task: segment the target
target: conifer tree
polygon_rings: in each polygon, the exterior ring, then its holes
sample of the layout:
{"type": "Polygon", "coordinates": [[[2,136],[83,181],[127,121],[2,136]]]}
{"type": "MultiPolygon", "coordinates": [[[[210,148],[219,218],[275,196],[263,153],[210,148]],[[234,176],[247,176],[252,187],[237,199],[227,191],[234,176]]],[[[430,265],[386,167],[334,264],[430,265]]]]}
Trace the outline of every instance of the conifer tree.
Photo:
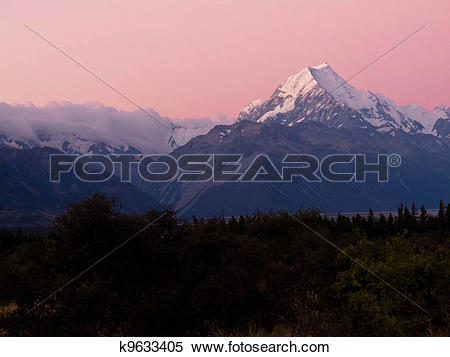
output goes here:
{"type": "Polygon", "coordinates": [[[413,221],[416,221],[417,215],[417,209],[415,204],[413,201],[411,211],[413,219],[415,220],[413,221]]]}
{"type": "Polygon", "coordinates": [[[422,204],[421,206],[420,221],[422,224],[426,224],[427,218],[427,210],[426,210],[424,205],[422,204]]]}
{"type": "Polygon", "coordinates": [[[439,207],[438,217],[438,221],[441,226],[443,226],[445,225],[446,217],[444,208],[444,204],[442,200],[440,200],[439,207]]]}

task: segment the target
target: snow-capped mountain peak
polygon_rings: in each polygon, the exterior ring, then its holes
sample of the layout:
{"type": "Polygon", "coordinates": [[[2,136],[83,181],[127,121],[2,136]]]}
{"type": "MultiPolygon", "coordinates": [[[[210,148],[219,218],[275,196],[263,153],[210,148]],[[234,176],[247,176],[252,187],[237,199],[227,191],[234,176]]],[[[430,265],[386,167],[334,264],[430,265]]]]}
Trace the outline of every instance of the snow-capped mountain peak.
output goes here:
{"type": "Polygon", "coordinates": [[[354,87],[336,73],[327,62],[316,66],[306,68],[288,78],[284,83],[280,84],[273,94],[268,100],[253,102],[240,113],[238,120],[248,120],[261,122],[274,121],[291,126],[306,120],[319,121],[333,127],[372,127],[382,131],[390,131],[394,129],[400,129],[410,133],[421,133],[441,135],[434,126],[439,119],[449,120],[449,112],[447,107],[438,107],[431,111],[414,104],[403,106],[398,105],[391,99],[367,90],[361,90],[354,87]]]}
{"type": "Polygon", "coordinates": [[[354,109],[366,108],[372,105],[376,100],[376,95],[367,90],[359,90],[352,86],[344,79],[337,74],[328,64],[325,63],[315,67],[308,67],[313,77],[320,86],[339,103],[345,104],[354,109]]]}

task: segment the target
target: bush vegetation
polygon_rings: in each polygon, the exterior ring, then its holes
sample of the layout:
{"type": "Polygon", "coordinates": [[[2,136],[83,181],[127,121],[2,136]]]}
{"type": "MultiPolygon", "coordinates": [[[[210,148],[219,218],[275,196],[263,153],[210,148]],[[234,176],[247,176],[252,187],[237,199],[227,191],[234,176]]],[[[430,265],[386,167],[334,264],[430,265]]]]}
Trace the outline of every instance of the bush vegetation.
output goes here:
{"type": "Polygon", "coordinates": [[[314,211],[298,211],[295,216],[344,252],[339,251],[285,212],[236,217],[226,221],[221,218],[178,220],[172,210],[109,256],[47,300],[36,306],[40,302],[141,229],[160,216],[162,212],[152,211],[142,215],[124,214],[114,200],[97,194],[71,206],[55,220],[55,229],[48,235],[13,233],[7,230],[0,230],[0,335],[31,336],[361,336],[449,336],[450,270],[450,208],[441,203],[438,216],[431,217],[424,209],[400,207],[396,216],[376,217],[372,212],[367,216],[327,218],[314,211]],[[372,273],[386,281],[390,286],[378,279],[372,273]],[[355,260],[371,271],[364,270],[355,260]]]}

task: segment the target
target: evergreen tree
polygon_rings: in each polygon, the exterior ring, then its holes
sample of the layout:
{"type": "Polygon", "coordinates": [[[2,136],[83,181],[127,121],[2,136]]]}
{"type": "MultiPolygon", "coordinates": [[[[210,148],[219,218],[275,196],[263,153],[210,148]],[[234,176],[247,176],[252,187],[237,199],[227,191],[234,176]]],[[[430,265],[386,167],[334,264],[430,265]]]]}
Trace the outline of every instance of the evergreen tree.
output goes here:
{"type": "Polygon", "coordinates": [[[378,233],[381,233],[382,236],[386,235],[388,232],[388,227],[387,220],[385,216],[386,215],[380,214],[378,221],[378,228],[379,226],[378,233]]]}
{"type": "Polygon", "coordinates": [[[438,222],[441,227],[442,227],[445,225],[446,219],[445,211],[444,207],[444,203],[441,199],[440,201],[439,206],[438,218],[438,222]]]}
{"type": "Polygon", "coordinates": [[[393,213],[390,213],[387,222],[387,227],[388,231],[390,234],[394,234],[396,232],[395,225],[395,220],[392,214],[393,213]]]}
{"type": "Polygon", "coordinates": [[[413,201],[411,211],[413,219],[415,220],[413,221],[416,221],[417,215],[417,209],[415,204],[413,201]]]}
{"type": "Polygon", "coordinates": [[[427,210],[426,210],[424,205],[422,204],[421,206],[420,221],[422,224],[425,224],[427,220],[427,210]]]}
{"type": "Polygon", "coordinates": [[[397,220],[399,224],[399,226],[401,226],[403,222],[403,219],[404,207],[402,202],[400,206],[398,209],[398,213],[397,220]]]}
{"type": "Polygon", "coordinates": [[[423,204],[421,205],[419,221],[420,223],[420,229],[423,233],[425,231],[427,227],[428,215],[427,210],[426,210],[424,205],[423,204]]]}
{"type": "Polygon", "coordinates": [[[447,206],[446,211],[446,219],[447,227],[450,227],[450,202],[447,206]]]}

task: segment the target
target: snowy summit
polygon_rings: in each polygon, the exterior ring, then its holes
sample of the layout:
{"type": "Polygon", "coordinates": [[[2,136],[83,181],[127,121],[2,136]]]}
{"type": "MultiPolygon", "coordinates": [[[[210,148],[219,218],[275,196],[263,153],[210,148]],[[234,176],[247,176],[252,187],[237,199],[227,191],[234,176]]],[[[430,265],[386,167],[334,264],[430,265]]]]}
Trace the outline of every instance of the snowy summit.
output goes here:
{"type": "Polygon", "coordinates": [[[333,127],[373,127],[381,131],[390,131],[394,129],[400,129],[410,133],[421,133],[448,136],[447,132],[441,133],[435,125],[439,122],[443,125],[442,121],[449,121],[449,108],[443,106],[437,107],[431,111],[414,104],[399,106],[391,99],[367,90],[361,90],[354,87],[336,73],[329,64],[323,63],[313,67],[307,67],[287,79],[284,83],[280,84],[271,97],[265,101],[259,100],[253,102],[240,113],[238,120],[246,120],[262,122],[274,121],[291,126],[306,120],[318,121],[333,127]]]}

